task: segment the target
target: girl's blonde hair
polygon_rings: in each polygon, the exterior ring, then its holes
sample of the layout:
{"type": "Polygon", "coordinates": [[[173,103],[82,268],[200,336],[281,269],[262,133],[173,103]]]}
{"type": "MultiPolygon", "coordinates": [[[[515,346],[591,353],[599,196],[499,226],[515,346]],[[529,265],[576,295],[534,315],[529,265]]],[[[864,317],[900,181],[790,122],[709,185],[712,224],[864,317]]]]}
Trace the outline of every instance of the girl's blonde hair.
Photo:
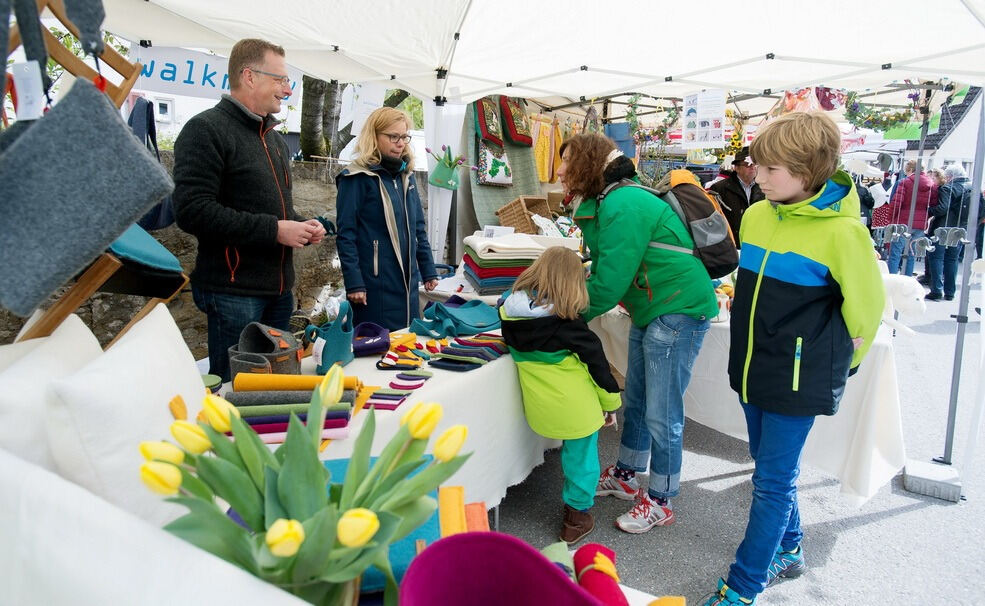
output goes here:
{"type": "MultiPolygon", "coordinates": [[[[413,126],[413,122],[407,113],[398,109],[387,107],[382,107],[373,111],[367,118],[360,132],[356,145],[356,151],[353,158],[354,163],[366,168],[379,164],[382,157],[377,141],[377,136],[388,129],[394,124],[403,121],[407,126],[408,132],[413,126]]],[[[407,164],[405,172],[413,171],[414,159],[412,146],[409,142],[404,148],[402,158],[407,164]]]]}
{"type": "Polygon", "coordinates": [[[557,246],[549,248],[528,268],[519,276],[513,287],[514,291],[525,291],[534,299],[534,304],[540,306],[553,304],[555,316],[565,319],[575,319],[588,307],[589,299],[585,283],[585,275],[581,257],[571,249],[557,246]]]}

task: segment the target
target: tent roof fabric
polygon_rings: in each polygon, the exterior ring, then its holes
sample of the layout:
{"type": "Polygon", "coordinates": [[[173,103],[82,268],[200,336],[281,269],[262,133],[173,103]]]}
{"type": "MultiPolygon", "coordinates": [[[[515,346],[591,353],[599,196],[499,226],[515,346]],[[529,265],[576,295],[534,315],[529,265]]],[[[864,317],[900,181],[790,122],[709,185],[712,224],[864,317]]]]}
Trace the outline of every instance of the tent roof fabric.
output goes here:
{"type": "Polygon", "coordinates": [[[887,0],[802,3],[783,0],[749,0],[737,15],[735,3],[715,0],[702,6],[702,20],[688,3],[607,2],[604,10],[590,0],[543,1],[401,0],[355,1],[290,0],[274,5],[256,0],[105,0],[105,29],[132,40],[149,40],[156,46],[204,47],[224,55],[238,38],[263,37],[286,47],[288,62],[310,76],[347,82],[388,81],[423,98],[442,96],[452,101],[470,101],[492,93],[523,97],[595,98],[628,91],[678,98],[700,88],[721,88],[754,94],[818,85],[859,90],[877,89],[891,82],[949,79],[980,85],[985,82],[985,0],[887,0]],[[438,79],[438,68],[447,70],[447,78],[438,79]]]}

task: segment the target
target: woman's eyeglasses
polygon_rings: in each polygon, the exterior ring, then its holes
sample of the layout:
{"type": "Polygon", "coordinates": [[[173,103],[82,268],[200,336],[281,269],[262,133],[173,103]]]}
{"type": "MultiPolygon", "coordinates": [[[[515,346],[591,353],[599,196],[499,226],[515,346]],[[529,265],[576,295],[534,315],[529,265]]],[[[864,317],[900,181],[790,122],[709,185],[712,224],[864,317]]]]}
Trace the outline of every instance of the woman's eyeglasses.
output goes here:
{"type": "Polygon", "coordinates": [[[401,141],[408,143],[412,140],[412,136],[408,134],[402,135],[399,134],[381,133],[388,138],[391,143],[395,144],[401,141]]]}

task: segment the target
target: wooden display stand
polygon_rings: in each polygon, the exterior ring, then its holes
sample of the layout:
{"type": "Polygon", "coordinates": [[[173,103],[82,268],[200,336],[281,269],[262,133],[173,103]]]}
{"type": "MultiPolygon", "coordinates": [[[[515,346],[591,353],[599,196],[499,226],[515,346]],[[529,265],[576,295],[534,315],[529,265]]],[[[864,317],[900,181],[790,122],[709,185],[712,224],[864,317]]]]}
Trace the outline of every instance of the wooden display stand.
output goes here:
{"type": "MultiPolygon", "coordinates": [[[[104,285],[124,264],[114,255],[105,251],[81,275],[65,294],[19,337],[18,341],[50,335],[61,322],[104,285]]],[[[122,76],[124,80],[118,85],[107,82],[106,92],[117,108],[121,107],[141,73],[142,64],[130,62],[109,45],[105,45],[99,59],[122,76]]],[[[75,77],[93,80],[100,74],[62,44],[46,27],[41,27],[47,54],[75,77]]],[[[47,9],[76,38],[81,37],[78,29],[67,17],[63,0],[37,0],[39,16],[47,9]]],[[[110,346],[131,327],[159,303],[167,303],[177,296],[188,282],[188,276],[181,272],[181,286],[168,296],[152,298],[106,347],[110,346]]],[[[11,26],[9,43],[5,56],[9,56],[22,42],[18,26],[11,26]]]]}

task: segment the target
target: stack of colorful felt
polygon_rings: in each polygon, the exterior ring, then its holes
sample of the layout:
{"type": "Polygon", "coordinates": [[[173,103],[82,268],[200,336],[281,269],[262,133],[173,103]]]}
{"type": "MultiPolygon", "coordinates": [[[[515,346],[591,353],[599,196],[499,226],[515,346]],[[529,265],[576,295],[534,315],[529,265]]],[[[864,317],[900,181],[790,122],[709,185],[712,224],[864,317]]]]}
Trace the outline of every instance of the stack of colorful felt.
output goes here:
{"type": "Polygon", "coordinates": [[[476,369],[487,363],[497,359],[508,351],[504,341],[501,336],[490,333],[481,333],[473,336],[454,338],[448,345],[444,347],[429,360],[430,365],[440,368],[458,371],[466,371],[476,369]]]}
{"type": "Polygon", "coordinates": [[[474,235],[464,238],[465,249],[463,257],[463,274],[479,295],[499,294],[509,289],[518,277],[544,250],[543,246],[524,234],[511,234],[494,238],[474,235]]]}
{"type": "MultiPolygon", "coordinates": [[[[282,444],[286,438],[288,424],[292,413],[306,422],[313,391],[323,377],[315,375],[305,375],[249,374],[241,373],[233,381],[233,390],[224,397],[236,407],[244,421],[251,426],[266,444],[282,444]]],[[[349,375],[344,381],[344,392],[338,403],[328,407],[321,435],[322,439],[343,439],[348,437],[350,419],[362,385],[358,378],[349,375]]]]}
{"type": "Polygon", "coordinates": [[[395,375],[393,380],[389,383],[389,387],[375,389],[366,402],[366,407],[372,407],[378,410],[395,410],[417,389],[421,387],[434,374],[428,371],[416,369],[412,370],[403,370],[395,375]]]}

